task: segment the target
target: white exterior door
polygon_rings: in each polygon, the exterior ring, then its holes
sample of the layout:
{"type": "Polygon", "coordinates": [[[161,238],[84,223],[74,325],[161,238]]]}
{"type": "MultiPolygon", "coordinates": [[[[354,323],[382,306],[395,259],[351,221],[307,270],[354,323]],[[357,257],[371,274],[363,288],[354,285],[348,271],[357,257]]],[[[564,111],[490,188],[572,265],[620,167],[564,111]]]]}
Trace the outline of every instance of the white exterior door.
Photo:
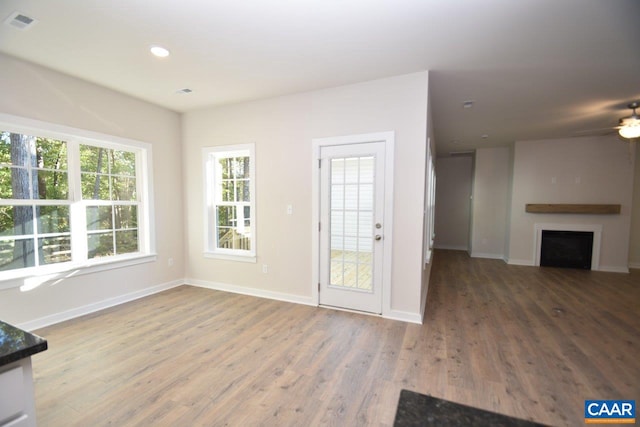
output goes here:
{"type": "Polygon", "coordinates": [[[383,263],[385,247],[384,225],[385,199],[384,183],[385,171],[385,142],[369,142],[320,147],[320,174],[319,303],[323,305],[382,314],[383,278],[383,263]]]}

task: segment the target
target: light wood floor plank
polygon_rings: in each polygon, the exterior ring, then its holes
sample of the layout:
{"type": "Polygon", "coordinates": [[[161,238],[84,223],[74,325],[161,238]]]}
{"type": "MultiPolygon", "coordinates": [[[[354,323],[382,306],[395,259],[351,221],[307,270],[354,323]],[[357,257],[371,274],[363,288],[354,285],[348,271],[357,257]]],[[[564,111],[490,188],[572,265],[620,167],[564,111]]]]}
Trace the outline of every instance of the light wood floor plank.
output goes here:
{"type": "Polygon", "coordinates": [[[640,271],[623,274],[506,265],[500,260],[470,259],[464,252],[436,251],[424,326],[356,314],[268,300],[184,286],[37,331],[49,340],[49,350],[33,357],[38,422],[43,426],[299,426],[304,425],[391,426],[400,390],[404,388],[508,415],[552,425],[582,426],[584,399],[640,399],[640,271]]]}

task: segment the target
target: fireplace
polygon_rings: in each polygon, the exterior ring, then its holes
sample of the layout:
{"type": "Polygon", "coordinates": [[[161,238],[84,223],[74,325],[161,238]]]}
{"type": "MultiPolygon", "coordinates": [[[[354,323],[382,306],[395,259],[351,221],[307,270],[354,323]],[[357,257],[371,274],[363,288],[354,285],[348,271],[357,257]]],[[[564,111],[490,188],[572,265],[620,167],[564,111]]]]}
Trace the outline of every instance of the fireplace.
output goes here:
{"type": "Polygon", "coordinates": [[[592,259],[593,237],[593,232],[587,231],[542,230],[542,235],[540,259],[540,266],[558,267],[565,268],[591,269],[592,259]]]}
{"type": "Polygon", "coordinates": [[[535,223],[535,230],[535,266],[548,266],[599,270],[599,265],[602,225],[596,224],[561,224],[535,223]]]}

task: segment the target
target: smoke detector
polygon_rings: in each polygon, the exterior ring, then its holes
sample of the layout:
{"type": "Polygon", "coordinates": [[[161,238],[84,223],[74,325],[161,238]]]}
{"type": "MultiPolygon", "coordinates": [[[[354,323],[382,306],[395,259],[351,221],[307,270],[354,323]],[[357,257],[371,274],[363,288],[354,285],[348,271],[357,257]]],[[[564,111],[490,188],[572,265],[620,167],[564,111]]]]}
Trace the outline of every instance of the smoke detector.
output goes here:
{"type": "Polygon", "coordinates": [[[29,29],[39,21],[35,19],[16,11],[9,16],[4,22],[8,25],[23,31],[29,29]]]}

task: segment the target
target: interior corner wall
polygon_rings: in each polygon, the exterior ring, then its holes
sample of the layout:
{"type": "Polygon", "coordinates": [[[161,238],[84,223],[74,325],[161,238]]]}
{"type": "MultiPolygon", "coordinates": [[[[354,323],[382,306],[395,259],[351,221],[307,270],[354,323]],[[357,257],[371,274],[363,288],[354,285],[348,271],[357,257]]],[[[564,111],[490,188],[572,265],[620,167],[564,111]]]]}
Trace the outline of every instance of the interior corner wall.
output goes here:
{"type": "Polygon", "coordinates": [[[90,83],[6,55],[0,54],[0,67],[2,75],[0,79],[0,109],[1,113],[104,134],[152,143],[153,161],[153,181],[157,261],[64,279],[54,284],[46,283],[28,292],[21,292],[18,287],[0,291],[0,312],[3,321],[19,325],[47,324],[116,302],[121,302],[180,282],[184,275],[182,191],[180,135],[180,115],[176,113],[90,83]],[[173,266],[168,265],[168,258],[173,258],[173,266]]]}
{"type": "Polygon", "coordinates": [[[515,142],[509,264],[535,265],[535,223],[588,225],[599,225],[603,227],[600,255],[600,270],[621,272],[628,271],[629,248],[634,172],[634,156],[630,155],[628,144],[615,137],[587,137],[563,139],[515,142]],[[621,204],[620,215],[560,214],[536,214],[524,212],[527,203],[593,204],[621,204]]]}
{"type": "Polygon", "coordinates": [[[190,112],[183,115],[184,168],[185,172],[184,192],[187,211],[188,258],[187,273],[191,283],[312,304],[312,234],[311,213],[312,143],[313,138],[395,131],[395,164],[391,309],[414,316],[419,315],[421,293],[423,204],[426,144],[428,80],[427,71],[361,83],[281,97],[190,112]],[[255,142],[256,158],[257,264],[204,258],[204,225],[202,147],[238,144],[255,142]],[[293,215],[287,215],[287,204],[293,207],[293,215]],[[268,272],[262,273],[265,264],[268,272]]]}
{"type": "Polygon", "coordinates": [[[459,157],[439,157],[436,161],[437,180],[436,191],[435,230],[435,241],[434,246],[439,249],[469,250],[470,213],[471,205],[473,160],[472,156],[463,156],[459,157]]]}
{"type": "Polygon", "coordinates": [[[505,240],[508,206],[509,172],[510,151],[509,147],[497,147],[477,149],[475,155],[475,163],[473,184],[474,188],[472,206],[472,235],[471,239],[472,257],[505,259],[505,240]]]}
{"type": "Polygon", "coordinates": [[[508,151],[508,159],[507,182],[507,189],[506,204],[507,202],[506,218],[504,226],[504,258],[507,263],[509,262],[508,258],[510,251],[510,242],[511,220],[511,212],[513,192],[513,175],[514,153],[514,146],[512,144],[507,147],[508,151]]]}
{"type": "Polygon", "coordinates": [[[640,150],[637,145],[634,146],[635,152],[635,168],[633,190],[633,195],[631,219],[630,246],[629,251],[629,268],[640,268],[640,150]]]}

